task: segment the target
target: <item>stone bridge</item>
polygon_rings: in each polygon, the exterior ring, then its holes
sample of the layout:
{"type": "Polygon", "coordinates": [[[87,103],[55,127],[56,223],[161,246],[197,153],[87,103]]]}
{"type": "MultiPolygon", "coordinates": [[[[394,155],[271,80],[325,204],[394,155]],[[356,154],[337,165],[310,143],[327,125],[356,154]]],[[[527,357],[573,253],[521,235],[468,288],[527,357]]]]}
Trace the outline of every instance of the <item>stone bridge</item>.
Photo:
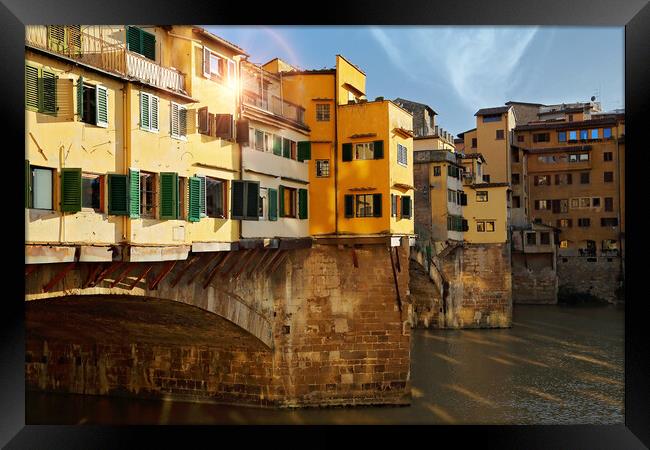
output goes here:
{"type": "Polygon", "coordinates": [[[284,407],[317,405],[380,404],[408,404],[410,397],[410,328],[407,323],[409,303],[408,284],[408,240],[392,247],[392,239],[363,242],[329,239],[316,241],[312,248],[286,249],[251,248],[234,251],[190,253],[186,260],[154,262],[74,262],[26,265],[27,334],[26,375],[28,389],[90,394],[172,398],[284,407]]]}

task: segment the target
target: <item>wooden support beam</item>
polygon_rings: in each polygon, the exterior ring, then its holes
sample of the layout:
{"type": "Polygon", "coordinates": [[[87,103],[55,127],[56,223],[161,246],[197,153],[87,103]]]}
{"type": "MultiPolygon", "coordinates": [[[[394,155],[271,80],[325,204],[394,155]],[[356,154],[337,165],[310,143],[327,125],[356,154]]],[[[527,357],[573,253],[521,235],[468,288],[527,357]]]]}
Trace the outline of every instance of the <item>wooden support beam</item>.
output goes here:
{"type": "Polygon", "coordinates": [[[289,252],[287,251],[283,251],[283,252],[277,259],[270,267],[267,273],[273,273],[285,260],[288,256],[289,252]]]}
{"type": "Polygon", "coordinates": [[[241,267],[234,275],[233,280],[237,280],[248,266],[250,262],[255,258],[253,257],[259,253],[259,248],[256,248],[250,252],[245,258],[243,263],[241,267]]]}
{"type": "Polygon", "coordinates": [[[353,247],[351,250],[352,255],[353,265],[356,268],[360,267],[359,266],[358,260],[357,256],[356,251],[353,247]]]}
{"type": "Polygon", "coordinates": [[[71,262],[64,266],[59,273],[52,278],[49,283],[45,284],[43,287],[43,292],[49,292],[58,282],[62,280],[69,271],[76,266],[76,262],[71,262]]]}
{"type": "Polygon", "coordinates": [[[132,263],[128,262],[127,264],[126,262],[126,266],[122,272],[117,276],[116,276],[115,280],[111,283],[110,288],[113,288],[123,280],[134,265],[134,263],[132,263]]]}
{"type": "Polygon", "coordinates": [[[25,271],[25,277],[26,277],[38,270],[39,266],[39,264],[26,264],[25,271]]]}
{"type": "Polygon", "coordinates": [[[262,254],[262,256],[259,260],[257,264],[250,265],[250,269],[246,270],[245,273],[246,276],[250,275],[256,269],[260,269],[271,252],[269,251],[265,251],[265,249],[260,249],[262,254]]]}
{"type": "Polygon", "coordinates": [[[229,275],[233,272],[235,268],[244,257],[249,254],[252,250],[245,250],[242,252],[237,252],[239,257],[239,259],[234,262],[225,272],[220,274],[220,277],[225,278],[229,277],[229,275]],[[243,253],[240,255],[238,254],[243,253]]]}
{"type": "Polygon", "coordinates": [[[101,271],[95,279],[90,282],[89,287],[94,287],[110,274],[114,272],[118,268],[126,264],[124,261],[117,261],[111,263],[108,267],[101,271]]]}
{"type": "MultiPolygon", "coordinates": [[[[142,272],[136,280],[131,285],[128,289],[128,290],[132,290],[140,281],[142,279],[146,276],[153,267],[153,264],[149,264],[142,272]]],[[[145,285],[146,283],[146,278],[145,280],[145,285]]]]}
{"type": "Polygon", "coordinates": [[[96,277],[98,273],[102,268],[103,264],[99,263],[95,264],[90,264],[88,265],[89,269],[87,277],[82,286],[83,289],[87,288],[95,277],[96,277]]]}
{"type": "Polygon", "coordinates": [[[201,255],[195,254],[186,262],[186,263],[184,267],[180,270],[176,277],[173,279],[170,285],[173,289],[189,269],[191,267],[200,259],[201,259],[201,255]]]}
{"type": "Polygon", "coordinates": [[[231,252],[226,252],[224,258],[220,259],[222,260],[216,264],[206,278],[202,289],[206,289],[207,287],[211,282],[214,277],[234,252],[230,251],[231,252]]]}
{"type": "Polygon", "coordinates": [[[186,283],[186,285],[189,285],[194,282],[194,280],[198,278],[198,276],[205,272],[212,263],[222,252],[215,252],[211,255],[206,255],[207,257],[207,261],[194,275],[190,276],[190,277],[186,283]]]}
{"type": "Polygon", "coordinates": [[[179,260],[174,260],[172,261],[168,261],[163,267],[160,272],[152,282],[149,286],[149,290],[153,290],[157,289],[158,284],[165,278],[165,276],[169,274],[179,260]]]}
{"type": "MultiPolygon", "coordinates": [[[[399,254],[399,249],[398,247],[394,247],[395,251],[396,263],[397,271],[400,272],[401,272],[401,268],[399,254]]],[[[392,249],[391,250],[392,252],[392,249]]]]}
{"type": "Polygon", "coordinates": [[[275,252],[271,252],[272,256],[266,261],[264,266],[260,266],[260,272],[265,272],[268,268],[277,258],[283,251],[284,250],[276,250],[275,252]]]}

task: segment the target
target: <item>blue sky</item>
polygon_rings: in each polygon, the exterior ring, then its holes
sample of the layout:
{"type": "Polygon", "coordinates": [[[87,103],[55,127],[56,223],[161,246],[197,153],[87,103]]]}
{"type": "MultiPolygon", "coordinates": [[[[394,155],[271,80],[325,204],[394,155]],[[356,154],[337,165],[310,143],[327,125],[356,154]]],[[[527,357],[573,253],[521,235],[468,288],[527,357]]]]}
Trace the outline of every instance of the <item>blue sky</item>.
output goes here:
{"type": "Polygon", "coordinates": [[[341,54],[362,69],[367,75],[367,98],[372,99],[379,96],[392,99],[399,97],[428,104],[438,113],[437,124],[454,134],[473,128],[475,124],[474,114],[479,108],[499,106],[510,100],[549,104],[590,100],[591,95],[597,95],[605,110],[624,107],[624,27],[431,27],[397,26],[392,27],[346,26],[313,27],[309,26],[205,26],[212,32],[240,46],[250,54],[250,61],[261,64],[277,56],[303,69],[317,69],[334,66],[336,53],[341,54]]]}

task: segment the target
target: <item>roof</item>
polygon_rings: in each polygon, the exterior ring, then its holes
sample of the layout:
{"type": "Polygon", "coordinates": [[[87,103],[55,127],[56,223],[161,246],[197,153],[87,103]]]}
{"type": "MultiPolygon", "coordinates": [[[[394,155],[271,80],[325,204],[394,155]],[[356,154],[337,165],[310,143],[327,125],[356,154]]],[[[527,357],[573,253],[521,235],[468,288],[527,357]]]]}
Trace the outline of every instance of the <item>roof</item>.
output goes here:
{"type": "Polygon", "coordinates": [[[352,66],[361,73],[361,74],[366,75],[364,71],[360,69],[357,65],[354,64],[342,55],[340,54],[335,55],[341,58],[345,61],[352,66]]]}
{"type": "Polygon", "coordinates": [[[397,99],[393,100],[395,103],[408,105],[409,104],[416,105],[424,109],[427,109],[433,115],[438,115],[429,105],[422,103],[409,100],[401,98],[395,98],[397,99]]]}
{"type": "Polygon", "coordinates": [[[539,103],[522,102],[516,101],[509,101],[505,103],[505,105],[509,105],[516,104],[522,105],[539,106],[546,106],[546,105],[539,103]]]}
{"type": "Polygon", "coordinates": [[[583,112],[587,106],[579,106],[581,107],[576,107],[560,109],[556,109],[547,111],[539,112],[538,115],[544,115],[553,114],[564,113],[579,112],[583,112]]]}
{"type": "Polygon", "coordinates": [[[201,34],[230,48],[231,49],[236,51],[245,56],[251,56],[245,52],[242,48],[218,36],[217,36],[203,28],[199,26],[194,26],[193,29],[194,32],[201,34]]]}
{"type": "Polygon", "coordinates": [[[456,136],[460,138],[460,137],[464,137],[465,132],[466,133],[469,133],[477,130],[475,129],[477,128],[472,128],[474,129],[467,130],[463,132],[457,134],[456,136]]]}
{"type": "Polygon", "coordinates": [[[472,188],[482,188],[501,187],[510,187],[510,184],[506,182],[495,182],[493,183],[476,183],[471,185],[472,188]]]}
{"type": "Polygon", "coordinates": [[[482,154],[483,153],[465,153],[460,157],[463,159],[480,159],[484,161],[485,161],[485,159],[482,154]]]}
{"type": "Polygon", "coordinates": [[[503,107],[499,107],[487,108],[479,109],[475,114],[475,116],[485,115],[500,114],[507,112],[511,107],[512,106],[501,106],[503,107]]]}
{"type": "Polygon", "coordinates": [[[581,127],[587,127],[601,125],[615,125],[618,119],[623,118],[624,120],[624,114],[618,114],[604,118],[567,122],[566,121],[560,122],[546,122],[522,125],[516,126],[515,131],[535,130],[554,129],[573,129],[581,127]]]}
{"type": "Polygon", "coordinates": [[[323,68],[325,69],[304,70],[298,71],[282,72],[284,77],[285,76],[293,75],[312,74],[335,74],[337,69],[333,68],[323,68]]]}

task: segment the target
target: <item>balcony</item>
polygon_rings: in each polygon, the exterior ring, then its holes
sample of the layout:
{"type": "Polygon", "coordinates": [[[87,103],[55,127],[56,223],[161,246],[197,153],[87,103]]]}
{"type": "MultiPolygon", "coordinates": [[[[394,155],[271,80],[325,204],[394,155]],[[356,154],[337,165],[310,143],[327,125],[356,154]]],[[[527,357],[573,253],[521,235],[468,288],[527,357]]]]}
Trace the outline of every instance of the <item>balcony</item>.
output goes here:
{"type": "Polygon", "coordinates": [[[185,84],[184,75],[175,68],[164,67],[154,61],[134,52],[128,50],[126,46],[126,28],[122,26],[51,26],[48,34],[48,26],[38,25],[27,25],[26,30],[26,46],[52,52],[122,77],[137,79],[153,86],[178,92],[183,93],[185,84]]]}

